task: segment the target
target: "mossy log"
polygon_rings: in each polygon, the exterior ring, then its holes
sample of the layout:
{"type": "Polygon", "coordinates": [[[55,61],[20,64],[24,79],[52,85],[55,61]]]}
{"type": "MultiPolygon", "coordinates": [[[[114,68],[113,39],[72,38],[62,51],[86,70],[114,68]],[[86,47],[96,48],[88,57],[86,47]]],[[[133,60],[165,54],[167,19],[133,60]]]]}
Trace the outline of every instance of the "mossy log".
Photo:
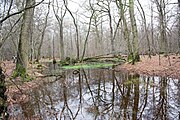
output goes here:
{"type": "Polygon", "coordinates": [[[110,54],[106,54],[106,56],[101,56],[103,55],[98,56],[90,57],[83,59],[83,61],[88,62],[125,62],[126,61],[126,57],[119,54],[114,55],[110,54]]]}

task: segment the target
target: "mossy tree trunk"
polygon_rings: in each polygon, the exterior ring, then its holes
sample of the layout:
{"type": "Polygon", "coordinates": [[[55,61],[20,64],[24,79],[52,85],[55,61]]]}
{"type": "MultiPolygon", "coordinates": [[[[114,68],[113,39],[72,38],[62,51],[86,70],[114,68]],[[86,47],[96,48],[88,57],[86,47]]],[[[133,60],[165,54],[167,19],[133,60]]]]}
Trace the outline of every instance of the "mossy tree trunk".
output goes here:
{"type": "Polygon", "coordinates": [[[132,41],[132,46],[133,50],[132,57],[132,64],[134,64],[134,63],[139,61],[140,59],[138,49],[138,34],[136,22],[134,11],[134,0],[129,0],[129,11],[131,24],[132,36],[133,34],[132,41]]]}
{"type": "Polygon", "coordinates": [[[124,38],[126,42],[127,45],[128,55],[132,54],[132,47],[130,41],[130,37],[127,21],[125,15],[125,7],[126,1],[123,5],[122,0],[117,1],[117,0],[116,1],[116,3],[117,7],[118,7],[120,12],[120,16],[122,20],[123,28],[123,32],[124,38]]]}
{"type": "MultiPolygon", "coordinates": [[[[23,18],[21,27],[19,40],[18,49],[17,57],[16,70],[18,71],[22,71],[26,72],[28,65],[29,48],[30,33],[30,29],[31,21],[33,18],[34,8],[29,9],[25,10],[23,14],[23,18]]],[[[26,0],[26,6],[25,6],[26,8],[34,5],[35,4],[35,0],[26,0]]]]}

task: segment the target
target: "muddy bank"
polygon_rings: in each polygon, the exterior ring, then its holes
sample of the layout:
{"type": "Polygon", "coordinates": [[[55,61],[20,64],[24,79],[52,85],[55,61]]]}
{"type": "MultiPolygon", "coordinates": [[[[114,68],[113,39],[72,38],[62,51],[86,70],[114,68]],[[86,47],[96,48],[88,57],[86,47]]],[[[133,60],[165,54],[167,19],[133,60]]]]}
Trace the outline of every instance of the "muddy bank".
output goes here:
{"type": "Polygon", "coordinates": [[[171,77],[173,78],[180,79],[180,55],[172,55],[168,57],[160,56],[160,62],[159,60],[159,56],[152,56],[151,60],[148,56],[141,56],[141,61],[137,63],[134,65],[132,65],[128,63],[126,63],[122,65],[117,66],[116,69],[118,71],[129,72],[127,73],[136,74],[134,73],[141,74],[151,76],[171,77]]]}

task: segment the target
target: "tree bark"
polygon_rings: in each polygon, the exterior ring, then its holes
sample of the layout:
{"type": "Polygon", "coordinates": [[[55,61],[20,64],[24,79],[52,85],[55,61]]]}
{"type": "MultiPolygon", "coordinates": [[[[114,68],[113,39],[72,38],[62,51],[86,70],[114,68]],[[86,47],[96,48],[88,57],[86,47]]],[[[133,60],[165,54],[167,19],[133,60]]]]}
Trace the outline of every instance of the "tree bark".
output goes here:
{"type": "Polygon", "coordinates": [[[131,26],[133,38],[132,44],[133,48],[133,55],[132,64],[133,64],[138,61],[139,61],[138,45],[138,33],[137,28],[136,21],[134,13],[134,0],[129,0],[129,12],[130,16],[131,26]]]}
{"type": "MultiPolygon", "coordinates": [[[[29,9],[25,10],[23,14],[23,18],[21,28],[20,34],[18,48],[17,59],[16,70],[20,72],[22,70],[26,72],[28,65],[29,47],[30,31],[29,33],[31,22],[31,21],[33,18],[34,8],[29,9]]],[[[32,1],[26,0],[26,8],[30,8],[29,7],[34,5],[35,4],[35,0],[30,0],[32,1]]]]}

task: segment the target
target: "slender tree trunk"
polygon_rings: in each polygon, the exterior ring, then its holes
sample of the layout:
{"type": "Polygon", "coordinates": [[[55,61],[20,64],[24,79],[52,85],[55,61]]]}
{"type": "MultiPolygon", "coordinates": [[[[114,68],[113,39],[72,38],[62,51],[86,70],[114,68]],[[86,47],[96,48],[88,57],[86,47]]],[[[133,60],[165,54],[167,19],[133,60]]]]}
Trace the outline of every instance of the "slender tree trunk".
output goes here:
{"type": "Polygon", "coordinates": [[[53,52],[52,50],[53,54],[53,63],[56,61],[55,56],[55,33],[54,31],[53,36],[52,42],[53,52]]]}
{"type": "Polygon", "coordinates": [[[110,33],[111,47],[111,52],[113,53],[115,50],[115,48],[113,36],[113,31],[112,22],[112,18],[110,10],[110,3],[108,3],[108,11],[109,21],[110,33]]]}
{"type": "Polygon", "coordinates": [[[98,26],[97,16],[92,17],[94,18],[94,20],[95,32],[96,36],[95,39],[96,37],[95,41],[96,39],[95,44],[95,48],[97,52],[97,54],[95,55],[100,54],[101,50],[101,44],[100,46],[101,42],[99,31],[98,26]]]}
{"type": "Polygon", "coordinates": [[[45,32],[47,25],[48,17],[50,9],[50,3],[49,1],[48,7],[48,11],[45,18],[45,22],[44,25],[41,36],[40,44],[38,48],[37,55],[37,62],[39,62],[41,55],[41,50],[44,39],[45,32]]]}
{"type": "Polygon", "coordinates": [[[77,22],[75,18],[70,10],[67,5],[67,1],[65,0],[63,0],[65,6],[67,10],[70,14],[73,20],[73,23],[75,27],[76,31],[76,41],[77,55],[77,56],[78,61],[80,57],[80,53],[79,42],[79,35],[77,22]]]}
{"type": "Polygon", "coordinates": [[[180,0],[178,0],[178,52],[180,55],[180,0]]]}
{"type": "MultiPolygon", "coordinates": [[[[94,15],[95,11],[92,9],[92,11],[91,15],[88,26],[88,30],[85,41],[84,46],[83,53],[81,58],[81,62],[82,62],[85,55],[86,48],[88,40],[88,39],[90,32],[92,19],[94,15]]],[[[91,7],[92,8],[92,5],[91,7]]]]}
{"type": "MultiPolygon", "coordinates": [[[[18,47],[17,60],[16,68],[19,72],[20,71],[22,70],[26,72],[28,66],[28,62],[29,50],[28,52],[29,46],[29,41],[30,37],[29,32],[30,34],[29,30],[30,30],[31,21],[33,18],[34,8],[29,9],[25,10],[23,14],[23,18],[21,28],[20,34],[18,47]]],[[[26,8],[31,6],[35,4],[35,0],[26,0],[26,8]]]]}
{"type": "Polygon", "coordinates": [[[63,30],[63,20],[62,20],[59,27],[60,27],[60,52],[61,56],[60,54],[60,60],[65,60],[65,56],[64,47],[64,43],[63,30]]]}
{"type": "Polygon", "coordinates": [[[145,32],[147,41],[148,51],[149,58],[151,58],[151,50],[149,36],[147,26],[145,13],[143,8],[140,2],[138,1],[140,0],[137,0],[142,12],[142,17],[144,25],[145,32]]]}
{"type": "Polygon", "coordinates": [[[103,18],[101,18],[101,30],[100,43],[101,41],[100,50],[100,54],[104,54],[104,45],[102,41],[103,41],[103,18]]]}
{"type": "Polygon", "coordinates": [[[151,1],[151,35],[152,47],[153,49],[152,50],[154,55],[156,53],[154,39],[154,26],[153,21],[154,23],[153,19],[153,15],[154,17],[153,12],[153,3],[151,1]]]}
{"type": "Polygon", "coordinates": [[[65,54],[64,47],[64,43],[63,28],[63,21],[66,14],[66,9],[63,14],[63,7],[61,7],[61,12],[60,10],[61,14],[59,17],[58,12],[59,9],[58,2],[56,6],[57,6],[57,11],[55,11],[55,8],[53,4],[53,9],[54,13],[59,25],[59,29],[60,41],[60,60],[63,60],[61,61],[65,60],[65,54]]]}

